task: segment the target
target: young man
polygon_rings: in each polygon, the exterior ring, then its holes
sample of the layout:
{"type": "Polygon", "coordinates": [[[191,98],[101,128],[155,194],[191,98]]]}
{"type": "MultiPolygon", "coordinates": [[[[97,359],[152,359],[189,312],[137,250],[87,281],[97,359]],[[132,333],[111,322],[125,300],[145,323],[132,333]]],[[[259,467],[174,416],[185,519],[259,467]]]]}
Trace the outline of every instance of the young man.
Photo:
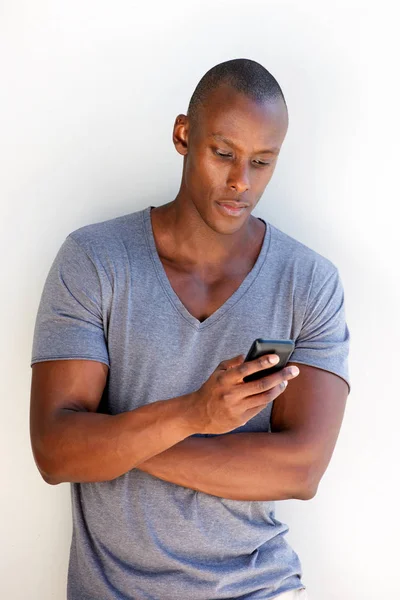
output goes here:
{"type": "Polygon", "coordinates": [[[187,115],[179,114],[173,127],[173,142],[184,159],[180,190],[173,201],[79,229],[69,234],[58,252],[46,280],[36,320],[32,356],[31,435],[34,458],[46,483],[71,482],[73,528],[67,591],[69,600],[146,600],[293,599],[306,597],[299,558],[283,537],[289,528],[275,518],[274,500],[313,498],[334,449],[350,388],[348,369],[349,331],[345,321],[343,287],[335,264],[264,220],[251,215],[272,176],[288,125],[287,107],[279,84],[265,68],[252,60],[236,59],[216,65],[202,77],[191,99],[187,115]],[[300,365],[291,373],[289,367],[255,381],[243,383],[243,377],[272,365],[259,360],[244,363],[244,358],[254,338],[293,339],[296,345],[289,365],[300,365]]]}

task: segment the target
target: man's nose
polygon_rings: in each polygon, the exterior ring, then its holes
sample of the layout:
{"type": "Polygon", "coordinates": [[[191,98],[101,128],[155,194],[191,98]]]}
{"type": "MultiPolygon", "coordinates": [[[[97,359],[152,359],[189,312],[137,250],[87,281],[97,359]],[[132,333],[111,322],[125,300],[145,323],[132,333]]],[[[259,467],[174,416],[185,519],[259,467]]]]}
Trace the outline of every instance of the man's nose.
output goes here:
{"type": "Polygon", "coordinates": [[[250,183],[248,169],[242,162],[241,164],[237,164],[232,167],[229,173],[228,186],[236,190],[237,193],[242,193],[246,191],[250,188],[250,183]]]}

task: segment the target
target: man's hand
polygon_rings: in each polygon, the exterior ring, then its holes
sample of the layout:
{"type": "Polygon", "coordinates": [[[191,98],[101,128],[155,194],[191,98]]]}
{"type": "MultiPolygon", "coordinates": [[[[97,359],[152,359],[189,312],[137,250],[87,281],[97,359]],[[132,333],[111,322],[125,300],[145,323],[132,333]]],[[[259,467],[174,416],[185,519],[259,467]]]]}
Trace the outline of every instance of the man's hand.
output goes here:
{"type": "Polygon", "coordinates": [[[296,377],[300,370],[296,367],[288,367],[258,380],[244,383],[243,378],[253,373],[270,367],[278,362],[279,358],[275,355],[262,356],[252,361],[244,362],[244,356],[240,355],[231,359],[222,361],[206,382],[202,385],[200,389],[189,396],[192,404],[193,428],[199,433],[223,434],[243,425],[263,409],[283,392],[289,379],[296,377]]]}

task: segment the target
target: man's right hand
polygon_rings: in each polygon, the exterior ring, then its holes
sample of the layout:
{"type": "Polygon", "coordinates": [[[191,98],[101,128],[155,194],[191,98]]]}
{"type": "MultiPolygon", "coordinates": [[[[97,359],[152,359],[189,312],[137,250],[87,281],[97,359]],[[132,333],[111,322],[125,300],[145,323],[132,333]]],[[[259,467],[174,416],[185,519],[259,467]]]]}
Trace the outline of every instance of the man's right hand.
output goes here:
{"type": "Polygon", "coordinates": [[[244,362],[244,355],[240,355],[231,359],[222,361],[201,388],[191,395],[193,426],[197,433],[212,434],[223,434],[243,425],[263,409],[283,392],[287,385],[287,381],[297,376],[300,372],[297,367],[287,367],[260,379],[244,383],[243,378],[255,372],[272,367],[277,361],[271,363],[270,360],[277,355],[269,355],[258,358],[252,361],[244,362]]]}

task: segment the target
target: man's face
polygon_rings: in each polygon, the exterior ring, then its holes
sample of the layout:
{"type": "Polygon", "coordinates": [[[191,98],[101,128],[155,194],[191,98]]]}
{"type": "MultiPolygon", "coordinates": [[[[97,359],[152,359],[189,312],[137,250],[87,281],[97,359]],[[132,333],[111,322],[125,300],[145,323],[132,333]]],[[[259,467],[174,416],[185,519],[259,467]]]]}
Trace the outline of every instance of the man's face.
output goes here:
{"type": "Polygon", "coordinates": [[[274,172],[279,152],[287,131],[288,121],[286,108],[282,100],[271,103],[258,104],[227,86],[221,86],[208,97],[207,103],[201,110],[198,123],[193,128],[187,119],[185,127],[180,129],[179,139],[185,138],[186,145],[174,139],[178,152],[184,155],[183,183],[185,195],[194,205],[198,212],[209,226],[221,232],[227,232],[241,228],[257,204],[274,172]],[[248,207],[234,216],[228,215],[221,205],[224,201],[231,202],[246,203],[248,207]]]}

